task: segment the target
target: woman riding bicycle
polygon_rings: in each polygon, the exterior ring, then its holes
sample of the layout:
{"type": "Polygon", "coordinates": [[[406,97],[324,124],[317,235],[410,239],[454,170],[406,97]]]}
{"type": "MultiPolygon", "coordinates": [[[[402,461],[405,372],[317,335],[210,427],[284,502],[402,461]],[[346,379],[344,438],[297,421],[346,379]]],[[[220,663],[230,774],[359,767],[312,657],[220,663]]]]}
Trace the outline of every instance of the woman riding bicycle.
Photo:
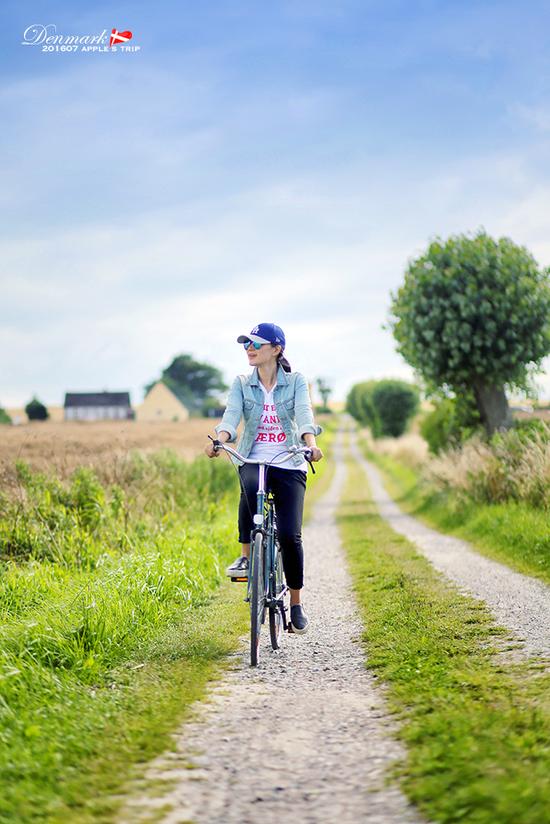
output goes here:
{"type": "MultiPolygon", "coordinates": [[[[248,356],[248,362],[255,367],[251,374],[237,376],[232,385],[222,421],[215,428],[219,440],[228,443],[236,441],[238,424],[243,416],[245,425],[236,448],[245,458],[269,461],[290,445],[310,447],[312,461],[320,461],[324,454],[316,445],[315,436],[321,434],[322,427],[314,423],[307,382],[301,373],[293,372],[283,353],[286,343],[283,329],[272,323],[261,323],[253,328],[250,335],[240,335],[236,341],[243,344],[248,356]]],[[[291,622],[294,632],[301,634],[308,630],[308,618],[301,603],[301,590],[303,586],[303,550],[301,536],[304,499],[307,475],[307,464],[302,455],[289,455],[288,459],[267,468],[266,490],[273,493],[277,518],[277,533],[282,552],[283,566],[290,593],[291,622]]],[[[241,489],[238,519],[239,541],[242,545],[241,556],[226,570],[229,577],[247,577],[250,554],[250,536],[253,526],[258,480],[258,466],[242,463],[231,455],[231,460],[240,467],[241,489]]],[[[210,442],[204,449],[209,458],[220,454],[210,442]]]]}

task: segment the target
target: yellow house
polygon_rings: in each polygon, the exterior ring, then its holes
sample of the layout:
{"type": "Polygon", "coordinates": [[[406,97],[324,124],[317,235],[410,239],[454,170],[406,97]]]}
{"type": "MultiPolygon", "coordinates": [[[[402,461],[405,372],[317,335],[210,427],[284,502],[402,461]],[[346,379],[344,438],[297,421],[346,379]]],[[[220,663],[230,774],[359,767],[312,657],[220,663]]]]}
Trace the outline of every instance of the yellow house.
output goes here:
{"type": "Polygon", "coordinates": [[[189,417],[189,411],[169,388],[162,381],[158,381],[150,390],[142,403],[136,407],[136,421],[186,421],[189,417]]]}

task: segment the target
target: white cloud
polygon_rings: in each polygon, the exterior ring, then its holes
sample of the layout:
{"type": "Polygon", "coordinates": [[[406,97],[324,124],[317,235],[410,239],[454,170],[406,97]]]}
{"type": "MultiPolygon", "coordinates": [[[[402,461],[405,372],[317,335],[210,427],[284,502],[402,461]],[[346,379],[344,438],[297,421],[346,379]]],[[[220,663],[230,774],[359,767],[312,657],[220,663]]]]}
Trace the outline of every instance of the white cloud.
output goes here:
{"type": "MultiPolygon", "coordinates": [[[[60,403],[65,389],[131,386],[134,402],[140,402],[143,385],[158,375],[176,353],[188,351],[221,367],[228,380],[247,365],[234,338],[262,319],[282,324],[288,338],[288,355],[294,367],[312,379],[320,374],[334,382],[336,395],[343,398],[352,383],[361,378],[394,375],[410,379],[412,372],[395,353],[390,332],[380,330],[389,306],[389,289],[399,285],[407,258],[425,247],[427,228],[436,225],[440,203],[446,203],[441,232],[452,228],[452,205],[471,227],[468,217],[480,216],[479,205],[467,199],[468,181],[459,165],[452,182],[437,176],[416,184],[415,197],[425,198],[426,214],[409,213],[409,202],[397,202],[391,218],[383,216],[375,232],[372,225],[362,234],[364,194],[337,188],[332,199],[322,191],[325,183],[287,181],[245,192],[194,223],[178,225],[178,211],[153,212],[123,227],[95,224],[34,238],[24,245],[9,240],[0,246],[8,270],[18,274],[3,283],[4,306],[12,309],[12,324],[2,331],[2,353],[11,353],[9,368],[3,367],[2,402],[14,406],[38,388],[46,401],[60,403]]],[[[547,190],[541,186],[526,196],[505,204],[486,199],[482,210],[493,215],[488,231],[511,235],[540,254],[547,250],[543,204],[550,203],[547,190]]],[[[486,177],[497,176],[503,160],[497,158],[486,177]]],[[[374,219],[375,206],[369,206],[367,222],[374,219]]]]}
{"type": "MultiPolygon", "coordinates": [[[[370,123],[349,121],[347,127],[374,131],[374,150],[365,135],[365,150],[344,154],[346,132],[331,146],[332,122],[354,105],[352,86],[340,90],[319,82],[288,88],[230,88],[223,81],[218,58],[202,53],[177,64],[182,71],[147,64],[115,69],[106,63],[83,65],[69,73],[15,80],[0,91],[12,164],[0,195],[14,228],[1,242],[3,327],[0,331],[0,400],[13,406],[39,390],[47,402],[60,402],[66,388],[131,387],[134,402],[141,400],[141,386],[158,375],[175,354],[185,350],[220,366],[228,379],[247,364],[234,339],[260,320],[276,320],[287,332],[289,360],[310,378],[322,375],[332,380],[340,398],[355,380],[388,375],[410,378],[411,372],[396,354],[390,333],[380,328],[386,317],[390,290],[399,286],[407,260],[424,249],[430,237],[484,227],[528,246],[542,264],[550,263],[546,218],[550,208],[550,181],[535,168],[527,149],[518,148],[432,159],[429,146],[414,157],[401,142],[402,152],[370,123]],[[285,142],[288,135],[305,127],[301,142],[285,142]]],[[[465,51],[482,60],[490,54],[491,43],[481,37],[465,51]]],[[[543,131],[548,127],[544,108],[519,112],[543,131]]],[[[449,25],[446,36],[456,44],[455,30],[449,25]]]]}

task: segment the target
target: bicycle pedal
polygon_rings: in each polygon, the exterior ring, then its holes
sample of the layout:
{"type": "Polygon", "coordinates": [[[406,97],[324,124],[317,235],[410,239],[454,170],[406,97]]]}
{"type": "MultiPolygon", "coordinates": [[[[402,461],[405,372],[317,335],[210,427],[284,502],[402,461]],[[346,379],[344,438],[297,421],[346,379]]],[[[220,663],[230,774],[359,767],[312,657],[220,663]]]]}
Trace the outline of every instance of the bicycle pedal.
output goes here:
{"type": "Polygon", "coordinates": [[[231,580],[233,582],[247,582],[249,578],[245,577],[231,577],[230,581],[231,580]]]}

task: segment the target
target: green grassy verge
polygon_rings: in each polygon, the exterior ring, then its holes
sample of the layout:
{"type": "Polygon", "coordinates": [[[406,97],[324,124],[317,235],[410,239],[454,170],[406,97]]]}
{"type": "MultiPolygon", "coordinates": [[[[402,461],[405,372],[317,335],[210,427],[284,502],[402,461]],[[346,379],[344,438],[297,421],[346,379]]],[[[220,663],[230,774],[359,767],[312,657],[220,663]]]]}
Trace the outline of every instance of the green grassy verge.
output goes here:
{"type": "Polygon", "coordinates": [[[223,672],[227,654],[235,649],[239,638],[248,626],[248,612],[242,598],[242,590],[228,583],[209,603],[192,610],[157,636],[132,660],[110,672],[109,683],[87,690],[64,688],[59,701],[44,702],[42,696],[35,696],[27,709],[26,747],[11,753],[10,773],[3,778],[3,797],[0,803],[2,820],[22,822],[40,821],[82,824],[114,821],[129,780],[140,777],[143,765],[156,755],[173,747],[172,733],[185,719],[193,702],[203,697],[207,684],[223,672]]]}
{"type": "Polygon", "coordinates": [[[20,466],[21,492],[15,500],[2,499],[0,530],[1,567],[0,586],[0,818],[2,822],[112,821],[118,802],[115,795],[122,791],[135,765],[170,746],[169,734],[185,716],[191,703],[204,692],[207,681],[217,675],[226,655],[247,627],[247,613],[240,588],[228,584],[219,590],[225,564],[234,557],[237,544],[235,526],[238,488],[232,467],[201,458],[189,465],[167,451],[149,457],[133,456],[119,473],[117,484],[104,484],[88,470],[79,469],[68,486],[20,466]]]}
{"type": "Polygon", "coordinates": [[[392,458],[372,452],[364,441],[359,441],[365,456],[379,467],[382,473],[385,486],[389,493],[404,510],[422,520],[429,525],[469,541],[481,552],[487,556],[507,564],[520,572],[537,577],[550,584],[550,530],[548,513],[521,502],[510,501],[498,504],[481,504],[460,499],[450,493],[436,493],[426,488],[416,471],[392,458]]]}
{"type": "Polygon", "coordinates": [[[532,664],[504,665],[494,651],[503,641],[483,604],[460,594],[443,580],[407,540],[393,532],[379,516],[369,497],[366,477],[358,465],[351,462],[338,518],[365,627],[364,636],[368,667],[386,684],[389,708],[398,715],[400,735],[407,748],[406,761],[397,769],[404,791],[430,820],[441,822],[471,822],[477,824],[544,824],[550,820],[550,676],[532,664]]]}

